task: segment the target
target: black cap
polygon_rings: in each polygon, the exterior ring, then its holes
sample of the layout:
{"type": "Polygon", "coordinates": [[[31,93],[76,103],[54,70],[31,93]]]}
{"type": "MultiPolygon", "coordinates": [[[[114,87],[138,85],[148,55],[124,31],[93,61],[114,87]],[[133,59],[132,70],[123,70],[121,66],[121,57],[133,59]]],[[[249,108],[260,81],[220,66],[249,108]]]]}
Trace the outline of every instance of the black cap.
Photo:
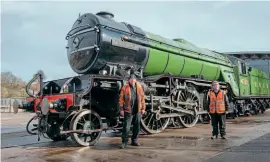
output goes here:
{"type": "Polygon", "coordinates": [[[136,78],[135,74],[131,74],[129,78],[129,79],[133,78],[136,79],[136,78]]]}
{"type": "Polygon", "coordinates": [[[130,74],[135,74],[135,70],[133,68],[131,69],[130,70],[130,74]]]}

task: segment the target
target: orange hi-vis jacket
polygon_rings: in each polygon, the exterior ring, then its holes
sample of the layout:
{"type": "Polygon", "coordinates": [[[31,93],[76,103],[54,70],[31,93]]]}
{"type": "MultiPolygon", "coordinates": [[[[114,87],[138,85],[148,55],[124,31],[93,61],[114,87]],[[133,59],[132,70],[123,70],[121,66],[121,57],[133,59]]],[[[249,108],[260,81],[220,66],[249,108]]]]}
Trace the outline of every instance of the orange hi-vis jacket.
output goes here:
{"type": "Polygon", "coordinates": [[[214,91],[210,90],[208,93],[208,95],[210,99],[209,109],[209,113],[216,113],[220,114],[225,113],[226,109],[225,104],[225,97],[224,93],[226,93],[222,90],[220,90],[217,95],[216,95],[214,91]]]}
{"type": "MultiPolygon", "coordinates": [[[[129,83],[128,83],[122,87],[120,94],[119,101],[120,111],[131,112],[131,91],[129,83]]],[[[136,81],[136,84],[135,82],[137,89],[136,87],[137,94],[136,92],[137,96],[138,108],[138,112],[142,112],[142,110],[145,110],[145,104],[144,91],[140,83],[136,81]]]]}

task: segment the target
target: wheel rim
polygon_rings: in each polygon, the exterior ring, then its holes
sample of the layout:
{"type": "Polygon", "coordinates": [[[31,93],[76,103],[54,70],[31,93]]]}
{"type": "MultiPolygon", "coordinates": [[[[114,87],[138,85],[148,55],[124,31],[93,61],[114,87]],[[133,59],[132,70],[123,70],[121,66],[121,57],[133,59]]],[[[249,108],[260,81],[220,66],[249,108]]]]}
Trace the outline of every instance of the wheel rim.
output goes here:
{"type": "MultiPolygon", "coordinates": [[[[102,129],[102,122],[100,116],[96,113],[92,111],[89,110],[80,112],[79,113],[74,120],[72,124],[72,130],[89,130],[102,129]]],[[[77,133],[72,133],[73,140],[79,144],[85,146],[93,145],[97,143],[98,139],[99,139],[102,132],[101,131],[99,132],[94,132],[89,134],[77,133]]]]}
{"type": "MultiPolygon", "coordinates": [[[[173,126],[177,128],[179,128],[183,127],[183,126],[180,121],[180,117],[172,117],[171,120],[173,126]]],[[[174,106],[176,107],[180,107],[180,105],[176,103],[175,102],[179,101],[178,100],[178,96],[180,92],[179,90],[176,94],[175,92],[172,97],[174,102],[173,103],[174,106]]]]}
{"type": "Polygon", "coordinates": [[[162,110],[158,107],[154,107],[154,112],[151,111],[151,109],[148,109],[142,117],[141,122],[142,127],[144,132],[151,134],[154,134],[162,132],[167,126],[170,120],[170,118],[159,118],[159,115],[162,114],[167,114],[167,112],[163,110],[162,110]]]}
{"type": "MultiPolygon", "coordinates": [[[[199,98],[194,91],[188,90],[182,90],[184,91],[179,91],[177,97],[177,101],[191,103],[197,103],[197,105],[195,106],[187,105],[181,107],[184,109],[194,111],[196,109],[197,113],[199,110],[199,98]]],[[[191,127],[195,126],[198,121],[199,117],[199,115],[193,116],[195,115],[187,115],[179,117],[176,118],[183,126],[188,128],[191,127]]],[[[180,105],[177,106],[180,107],[180,105]]]]}

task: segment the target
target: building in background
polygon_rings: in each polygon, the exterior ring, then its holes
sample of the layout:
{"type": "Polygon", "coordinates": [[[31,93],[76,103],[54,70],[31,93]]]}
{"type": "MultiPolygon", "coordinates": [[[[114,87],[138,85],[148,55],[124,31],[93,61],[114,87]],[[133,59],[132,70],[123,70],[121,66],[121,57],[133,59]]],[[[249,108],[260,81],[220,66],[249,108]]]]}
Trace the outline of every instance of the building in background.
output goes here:
{"type": "Polygon", "coordinates": [[[249,66],[252,66],[263,71],[267,73],[270,78],[270,51],[248,51],[246,52],[228,52],[225,54],[232,55],[235,57],[239,58],[248,62],[249,66]]]}

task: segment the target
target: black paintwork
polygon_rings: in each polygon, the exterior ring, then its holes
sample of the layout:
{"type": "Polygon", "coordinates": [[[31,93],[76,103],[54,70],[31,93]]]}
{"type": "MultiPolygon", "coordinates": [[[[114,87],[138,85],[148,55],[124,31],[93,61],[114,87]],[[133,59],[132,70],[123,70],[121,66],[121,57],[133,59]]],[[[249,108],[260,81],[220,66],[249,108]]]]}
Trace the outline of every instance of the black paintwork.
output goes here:
{"type": "Polygon", "coordinates": [[[56,94],[60,92],[61,88],[62,87],[57,84],[58,83],[52,82],[47,82],[44,84],[43,85],[44,89],[43,87],[43,95],[56,94]]]}
{"type": "Polygon", "coordinates": [[[71,30],[67,36],[68,42],[67,49],[67,53],[69,61],[71,67],[76,73],[83,74],[96,74],[107,65],[111,65],[129,67],[134,67],[136,71],[137,69],[144,68],[148,58],[148,48],[139,45],[135,45],[134,49],[125,48],[127,45],[134,46],[132,43],[122,41],[121,37],[126,36],[137,39],[139,38],[143,39],[145,37],[145,33],[138,27],[125,23],[121,23],[114,21],[110,15],[106,16],[98,14],[101,16],[88,13],[79,17],[75,22],[71,30]],[[113,44],[114,40],[118,42],[118,45],[113,44]],[[118,47],[120,46],[126,46],[124,47],[118,47]]]}

